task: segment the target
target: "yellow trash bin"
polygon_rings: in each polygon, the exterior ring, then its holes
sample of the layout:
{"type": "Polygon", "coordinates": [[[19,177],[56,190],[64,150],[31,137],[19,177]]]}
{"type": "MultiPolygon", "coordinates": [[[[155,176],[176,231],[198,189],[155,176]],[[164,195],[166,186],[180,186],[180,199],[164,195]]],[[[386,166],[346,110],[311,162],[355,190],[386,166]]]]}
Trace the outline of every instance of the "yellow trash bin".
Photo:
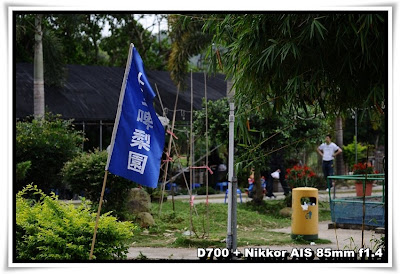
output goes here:
{"type": "Polygon", "coordinates": [[[292,189],[292,223],[291,227],[292,231],[291,236],[294,239],[299,236],[306,240],[313,240],[318,239],[318,189],[309,187],[301,187],[292,189]]]}

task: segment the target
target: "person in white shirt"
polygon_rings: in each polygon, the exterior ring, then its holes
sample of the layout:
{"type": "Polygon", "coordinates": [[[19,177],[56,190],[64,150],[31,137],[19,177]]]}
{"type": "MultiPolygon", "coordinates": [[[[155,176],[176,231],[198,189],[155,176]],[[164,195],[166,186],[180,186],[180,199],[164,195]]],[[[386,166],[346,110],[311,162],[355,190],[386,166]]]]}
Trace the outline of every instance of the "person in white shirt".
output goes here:
{"type": "Polygon", "coordinates": [[[325,138],[325,143],[321,144],[317,149],[317,151],[322,157],[323,162],[322,163],[322,171],[323,169],[324,176],[327,181],[327,192],[331,186],[332,188],[331,181],[327,179],[327,176],[332,176],[333,174],[333,161],[336,156],[342,152],[341,148],[331,141],[331,137],[328,133],[325,138]]]}

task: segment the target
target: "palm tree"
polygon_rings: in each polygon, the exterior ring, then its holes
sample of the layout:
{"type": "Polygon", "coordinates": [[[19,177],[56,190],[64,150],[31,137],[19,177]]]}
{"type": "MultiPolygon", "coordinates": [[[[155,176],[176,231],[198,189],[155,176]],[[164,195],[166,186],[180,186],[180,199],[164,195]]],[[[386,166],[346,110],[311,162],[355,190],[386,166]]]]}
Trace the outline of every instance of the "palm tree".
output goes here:
{"type": "MultiPolygon", "coordinates": [[[[343,149],[343,125],[342,127],[343,122],[342,117],[338,116],[335,120],[335,130],[336,140],[336,144],[343,149]]],[[[341,153],[337,155],[336,160],[336,175],[344,175],[344,162],[343,153],[341,153]]]]}
{"type": "Polygon", "coordinates": [[[42,40],[43,36],[42,27],[42,19],[43,15],[38,13],[35,17],[35,35],[34,58],[34,114],[35,118],[40,119],[44,118],[45,106],[44,82],[43,71],[43,45],[42,40]]]}

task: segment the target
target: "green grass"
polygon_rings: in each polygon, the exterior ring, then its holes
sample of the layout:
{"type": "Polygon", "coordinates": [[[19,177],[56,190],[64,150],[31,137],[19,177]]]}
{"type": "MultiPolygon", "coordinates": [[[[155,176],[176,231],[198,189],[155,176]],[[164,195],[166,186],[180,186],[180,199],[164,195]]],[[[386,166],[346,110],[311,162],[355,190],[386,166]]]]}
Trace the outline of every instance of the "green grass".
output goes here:
{"type": "MultiPolygon", "coordinates": [[[[225,241],[227,232],[227,204],[221,204],[213,203],[209,204],[207,214],[207,208],[204,203],[196,204],[190,213],[190,207],[188,202],[180,201],[175,201],[175,211],[173,211],[171,200],[163,203],[161,214],[159,216],[159,203],[152,203],[152,214],[157,225],[147,229],[143,229],[139,232],[135,233],[134,246],[161,247],[226,247],[225,241]],[[185,236],[184,233],[189,234],[192,230],[192,236],[185,236]],[[192,225],[190,221],[192,218],[192,225]]],[[[238,246],[245,246],[278,245],[299,244],[298,240],[292,240],[289,234],[270,231],[272,229],[290,227],[291,223],[291,217],[283,217],[279,215],[279,210],[285,206],[284,201],[279,200],[264,202],[262,205],[256,206],[249,202],[237,205],[237,232],[238,246]]],[[[319,221],[330,220],[329,203],[319,203],[319,221]]],[[[322,243],[326,243],[326,240],[320,239],[315,242],[322,243]]]]}

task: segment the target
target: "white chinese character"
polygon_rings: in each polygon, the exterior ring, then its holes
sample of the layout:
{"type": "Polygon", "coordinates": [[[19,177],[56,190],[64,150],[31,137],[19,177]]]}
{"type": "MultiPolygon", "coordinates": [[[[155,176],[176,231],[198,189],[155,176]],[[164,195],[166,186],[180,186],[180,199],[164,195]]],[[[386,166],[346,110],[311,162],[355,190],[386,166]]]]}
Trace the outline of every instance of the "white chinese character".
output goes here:
{"type": "Polygon", "coordinates": [[[135,129],[135,133],[134,131],[133,134],[130,146],[132,147],[137,146],[139,150],[140,149],[144,148],[147,151],[151,150],[150,149],[150,134],[146,134],[145,132],[141,130],[135,129]]]}
{"type": "Polygon", "coordinates": [[[147,130],[149,130],[149,128],[153,128],[153,123],[151,115],[149,111],[144,111],[140,109],[139,108],[137,119],[137,121],[141,122],[146,125],[147,130]]]}
{"type": "Polygon", "coordinates": [[[147,160],[148,156],[140,154],[135,152],[129,151],[128,164],[127,168],[130,170],[143,174],[145,170],[147,160]]]}
{"type": "MultiPolygon", "coordinates": [[[[144,82],[140,79],[143,74],[141,73],[143,72],[139,72],[138,75],[138,79],[139,85],[143,85],[144,87],[144,82]]],[[[146,103],[144,98],[143,97],[142,105],[147,106],[147,103],[146,103]]],[[[142,93],[143,93],[143,89],[141,88],[140,88],[142,93]]]]}
{"type": "Polygon", "coordinates": [[[145,82],[141,81],[141,79],[140,79],[143,74],[144,73],[140,72],[138,74],[138,81],[140,85],[144,85],[144,83],[145,82]]]}
{"type": "Polygon", "coordinates": [[[144,97],[142,102],[141,102],[143,106],[148,106],[147,103],[146,104],[144,97]]]}

